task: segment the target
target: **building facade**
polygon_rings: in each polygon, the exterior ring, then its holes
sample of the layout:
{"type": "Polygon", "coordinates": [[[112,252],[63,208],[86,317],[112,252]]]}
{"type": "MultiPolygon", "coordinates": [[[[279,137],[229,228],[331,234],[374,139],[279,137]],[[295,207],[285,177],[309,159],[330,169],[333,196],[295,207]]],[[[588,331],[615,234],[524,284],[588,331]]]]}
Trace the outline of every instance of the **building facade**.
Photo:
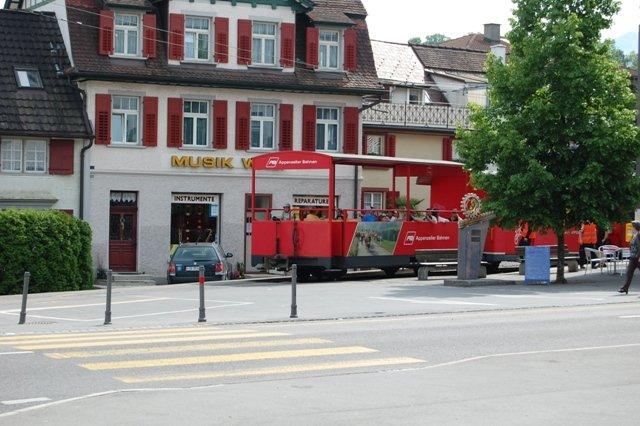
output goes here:
{"type": "MultiPolygon", "coordinates": [[[[364,135],[362,150],[364,154],[440,160],[459,160],[453,142],[456,128],[469,126],[469,103],[485,106],[486,102],[486,80],[484,70],[488,52],[477,50],[440,46],[411,45],[373,40],[372,44],[377,72],[386,92],[383,100],[363,112],[364,135]]],[[[393,190],[391,171],[364,168],[361,194],[361,208],[381,209],[391,207],[398,197],[406,197],[405,182],[396,181],[396,191],[393,190]]],[[[418,200],[417,209],[455,210],[459,208],[461,195],[447,192],[446,188],[439,188],[437,201],[432,201],[432,189],[429,176],[411,178],[410,188],[411,198],[418,200]]]]}
{"type": "Polygon", "coordinates": [[[81,93],[61,74],[69,65],[61,33],[55,18],[52,14],[32,15],[13,10],[0,10],[0,116],[0,208],[28,208],[61,210],[77,216],[81,214],[81,160],[83,147],[87,145],[91,134],[90,122],[85,117],[81,93]]]}
{"type": "MultiPolygon", "coordinates": [[[[366,11],[360,1],[324,0],[179,1],[112,0],[59,0],[40,6],[57,14],[69,35],[73,66],[68,74],[87,94],[86,111],[95,128],[95,143],[89,152],[90,176],[87,217],[93,228],[95,268],[164,276],[170,251],[179,242],[216,241],[235,256],[233,260],[247,264],[251,227],[247,213],[252,156],[278,150],[316,150],[331,153],[358,153],[362,136],[360,113],[364,96],[380,95],[366,23],[366,11]]],[[[279,209],[286,204],[320,208],[328,201],[327,176],[321,174],[288,172],[265,174],[258,180],[258,207],[279,209]]],[[[357,171],[346,167],[337,171],[338,205],[347,209],[357,204],[357,171]]]]}

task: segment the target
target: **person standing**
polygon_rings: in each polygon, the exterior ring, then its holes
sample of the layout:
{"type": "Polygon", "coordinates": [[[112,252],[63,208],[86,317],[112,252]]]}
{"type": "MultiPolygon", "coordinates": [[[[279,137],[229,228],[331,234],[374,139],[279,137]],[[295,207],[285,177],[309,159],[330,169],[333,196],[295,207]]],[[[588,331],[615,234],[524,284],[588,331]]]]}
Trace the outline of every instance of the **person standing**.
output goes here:
{"type": "Polygon", "coordinates": [[[619,293],[623,293],[627,294],[636,268],[638,268],[639,264],[640,250],[640,221],[632,221],[633,231],[633,237],[630,243],[630,253],[629,262],[626,275],[626,280],[624,285],[618,291],[619,293]]]}
{"type": "Polygon", "coordinates": [[[580,235],[580,245],[579,256],[580,254],[579,263],[582,269],[586,263],[586,259],[585,248],[595,249],[597,242],[597,229],[596,225],[590,222],[585,222],[581,227],[579,237],[580,235]]]}

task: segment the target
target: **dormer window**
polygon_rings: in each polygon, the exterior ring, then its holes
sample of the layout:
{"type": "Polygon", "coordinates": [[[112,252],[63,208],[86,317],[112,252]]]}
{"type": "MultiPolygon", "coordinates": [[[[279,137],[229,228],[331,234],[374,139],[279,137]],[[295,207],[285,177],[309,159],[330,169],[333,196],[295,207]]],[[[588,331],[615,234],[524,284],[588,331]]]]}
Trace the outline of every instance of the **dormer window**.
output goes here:
{"type": "Polygon", "coordinates": [[[335,70],[339,69],[340,34],[339,31],[325,30],[319,30],[319,69],[328,69],[335,70]]]}
{"type": "Polygon", "coordinates": [[[15,69],[15,74],[18,87],[23,88],[43,88],[42,82],[38,70],[32,69],[15,69]]]}
{"type": "Polygon", "coordinates": [[[134,56],[139,56],[140,34],[140,18],[138,15],[130,14],[115,13],[114,24],[114,35],[115,39],[114,48],[114,53],[117,55],[134,56]]]}
{"type": "Polygon", "coordinates": [[[257,65],[275,66],[276,62],[276,43],[277,33],[276,24],[272,23],[253,22],[252,29],[253,34],[252,39],[252,64],[257,65]]]}
{"type": "Polygon", "coordinates": [[[185,22],[185,36],[184,41],[185,45],[184,56],[184,60],[204,61],[208,61],[210,58],[210,18],[194,17],[186,17],[185,22]]]}

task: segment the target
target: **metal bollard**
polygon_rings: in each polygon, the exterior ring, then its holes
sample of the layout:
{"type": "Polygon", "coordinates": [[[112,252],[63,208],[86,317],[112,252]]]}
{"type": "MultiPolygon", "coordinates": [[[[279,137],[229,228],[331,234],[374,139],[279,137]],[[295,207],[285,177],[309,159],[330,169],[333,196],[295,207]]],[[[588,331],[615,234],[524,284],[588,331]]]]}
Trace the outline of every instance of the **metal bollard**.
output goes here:
{"type": "Polygon", "coordinates": [[[292,264],[292,281],[291,298],[292,296],[290,318],[298,318],[297,311],[297,264],[292,264]]]}
{"type": "Polygon", "coordinates": [[[23,280],[23,292],[21,310],[19,320],[19,324],[25,324],[26,318],[27,296],[28,296],[30,279],[30,272],[26,271],[25,270],[23,280]]]}
{"type": "Polygon", "coordinates": [[[107,270],[107,282],[106,303],[105,316],[104,325],[108,325],[111,324],[111,304],[112,282],[112,270],[107,270]]]}
{"type": "Polygon", "coordinates": [[[205,294],[204,289],[205,285],[205,268],[201,265],[199,268],[199,300],[200,304],[199,309],[199,315],[198,322],[206,322],[205,303],[205,294]]]}

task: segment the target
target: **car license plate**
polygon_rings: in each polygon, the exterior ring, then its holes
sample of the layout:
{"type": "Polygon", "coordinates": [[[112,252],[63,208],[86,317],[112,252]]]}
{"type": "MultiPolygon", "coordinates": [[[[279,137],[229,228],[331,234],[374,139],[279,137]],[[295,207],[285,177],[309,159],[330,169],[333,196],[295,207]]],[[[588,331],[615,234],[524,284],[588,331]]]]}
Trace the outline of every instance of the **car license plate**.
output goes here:
{"type": "Polygon", "coordinates": [[[184,269],[187,271],[197,271],[199,270],[199,266],[188,266],[184,269]]]}

